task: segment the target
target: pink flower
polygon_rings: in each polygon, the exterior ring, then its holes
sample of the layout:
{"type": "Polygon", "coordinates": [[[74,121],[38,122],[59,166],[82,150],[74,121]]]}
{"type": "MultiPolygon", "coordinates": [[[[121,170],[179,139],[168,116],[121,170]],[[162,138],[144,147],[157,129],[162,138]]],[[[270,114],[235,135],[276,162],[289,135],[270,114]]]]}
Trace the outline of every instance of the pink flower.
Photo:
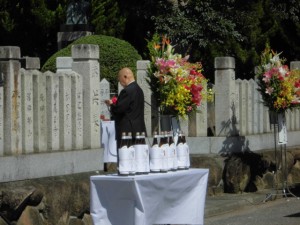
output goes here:
{"type": "Polygon", "coordinates": [[[269,94],[270,96],[274,90],[272,87],[268,87],[268,89],[267,87],[265,93],[269,94]]]}
{"type": "Polygon", "coordinates": [[[115,96],[113,96],[111,100],[113,102],[111,103],[115,105],[117,102],[117,97],[115,96]]]}

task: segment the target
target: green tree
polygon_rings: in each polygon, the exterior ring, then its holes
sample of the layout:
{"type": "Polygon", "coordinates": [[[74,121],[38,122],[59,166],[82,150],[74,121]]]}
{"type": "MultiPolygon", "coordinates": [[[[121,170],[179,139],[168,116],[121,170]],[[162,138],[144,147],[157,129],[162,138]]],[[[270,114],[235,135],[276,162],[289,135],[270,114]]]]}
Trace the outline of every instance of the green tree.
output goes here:
{"type": "Polygon", "coordinates": [[[114,0],[92,0],[92,8],[91,23],[94,27],[95,34],[100,34],[117,37],[118,38],[122,38],[125,27],[126,18],[121,14],[118,2],[114,0]]]}
{"type": "Polygon", "coordinates": [[[0,45],[5,45],[20,46],[22,55],[35,56],[39,57],[42,59],[48,56],[52,52],[57,50],[57,29],[58,25],[63,19],[64,4],[66,4],[66,0],[55,1],[33,0],[2,0],[0,3],[0,45]]]}

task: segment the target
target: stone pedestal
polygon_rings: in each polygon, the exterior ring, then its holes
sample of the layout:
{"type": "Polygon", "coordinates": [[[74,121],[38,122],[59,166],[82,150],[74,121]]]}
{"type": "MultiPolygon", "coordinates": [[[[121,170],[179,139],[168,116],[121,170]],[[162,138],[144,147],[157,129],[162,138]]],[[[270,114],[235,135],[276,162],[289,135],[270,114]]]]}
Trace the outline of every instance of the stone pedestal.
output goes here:
{"type": "Polygon", "coordinates": [[[73,61],[72,66],[72,70],[82,75],[83,93],[83,148],[100,148],[100,91],[99,84],[100,80],[99,67],[99,45],[93,45],[83,44],[81,45],[76,45],[72,46],[72,55],[73,61]]]}

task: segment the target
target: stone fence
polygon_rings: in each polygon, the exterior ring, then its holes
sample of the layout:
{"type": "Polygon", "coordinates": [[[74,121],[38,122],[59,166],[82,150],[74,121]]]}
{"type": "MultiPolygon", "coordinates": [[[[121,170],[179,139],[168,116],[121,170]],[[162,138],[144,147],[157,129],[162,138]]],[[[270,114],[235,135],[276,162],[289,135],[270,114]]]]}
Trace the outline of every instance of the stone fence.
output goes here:
{"type": "MultiPolygon", "coordinates": [[[[21,50],[17,47],[5,46],[0,48],[0,73],[3,78],[3,84],[0,88],[0,178],[2,182],[9,181],[54,176],[99,170],[103,170],[103,148],[101,148],[101,133],[100,114],[109,119],[109,112],[103,100],[110,98],[110,92],[109,83],[104,79],[100,81],[99,49],[97,45],[73,45],[72,50],[72,57],[58,57],[56,62],[57,68],[56,74],[49,71],[43,73],[39,71],[39,58],[21,57],[21,50]]],[[[235,62],[233,57],[216,57],[215,62],[215,100],[213,104],[204,102],[199,108],[200,113],[191,114],[187,120],[180,119],[181,129],[186,133],[192,154],[218,154],[226,152],[241,151],[245,149],[256,150],[274,147],[272,130],[269,125],[268,112],[263,105],[254,80],[235,80],[235,62]],[[207,135],[209,129],[213,135],[207,135]]],[[[159,115],[146,80],[149,61],[137,61],[137,81],[144,91],[145,97],[145,119],[149,140],[153,131],[159,128],[159,115]]],[[[300,123],[300,114],[299,110],[287,113],[287,124],[290,146],[299,145],[300,123]]],[[[290,64],[292,68],[299,67],[300,62],[294,62],[290,64]]]]}

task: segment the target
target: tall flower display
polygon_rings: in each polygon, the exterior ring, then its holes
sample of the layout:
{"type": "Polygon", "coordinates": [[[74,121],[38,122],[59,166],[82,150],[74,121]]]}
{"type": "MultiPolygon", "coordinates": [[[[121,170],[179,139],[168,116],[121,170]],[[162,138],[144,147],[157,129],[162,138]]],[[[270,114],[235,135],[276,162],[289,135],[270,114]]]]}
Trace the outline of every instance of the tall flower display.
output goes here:
{"type": "Polygon", "coordinates": [[[203,70],[201,62],[193,63],[188,62],[189,56],[182,57],[182,55],[174,52],[174,48],[168,38],[164,37],[154,36],[151,42],[148,42],[148,47],[150,52],[151,62],[148,71],[148,82],[160,109],[160,113],[165,115],[170,114],[183,117],[196,110],[203,100],[209,98],[206,90],[207,80],[202,73],[203,70]]]}
{"type": "Polygon", "coordinates": [[[258,67],[256,71],[256,80],[259,88],[258,89],[263,99],[264,105],[268,107],[270,111],[279,112],[283,112],[294,107],[300,107],[300,72],[296,70],[292,71],[289,70],[288,66],[284,64],[285,59],[279,57],[281,53],[277,53],[272,50],[268,45],[261,55],[261,63],[258,67]]]}

